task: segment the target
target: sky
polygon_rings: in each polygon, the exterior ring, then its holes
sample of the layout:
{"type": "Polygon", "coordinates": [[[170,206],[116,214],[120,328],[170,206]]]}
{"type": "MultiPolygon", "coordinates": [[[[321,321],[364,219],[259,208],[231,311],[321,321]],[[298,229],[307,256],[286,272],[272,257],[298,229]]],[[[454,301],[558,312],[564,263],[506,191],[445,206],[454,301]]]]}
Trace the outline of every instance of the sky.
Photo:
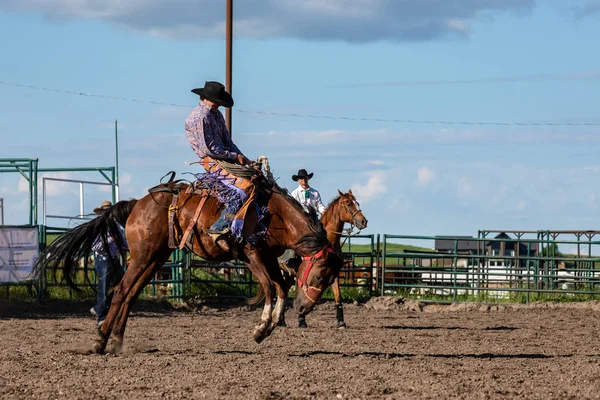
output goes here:
{"type": "MultiPolygon", "coordinates": [[[[597,156],[600,143],[600,0],[235,0],[234,9],[233,80],[233,139],[249,158],[266,155],[281,185],[294,190],[291,176],[302,167],[315,174],[310,182],[328,203],[341,191],[353,190],[370,225],[363,233],[411,235],[476,235],[478,230],[599,229],[600,163],[597,156]]],[[[199,166],[186,164],[197,159],[185,138],[184,121],[199,99],[189,91],[209,80],[225,81],[225,1],[185,0],[0,0],[0,136],[0,158],[39,158],[39,168],[115,166],[114,120],[119,122],[120,199],[143,197],[171,169],[178,173],[201,172],[199,166]]],[[[27,185],[18,174],[2,173],[0,179],[6,224],[27,224],[27,185]]],[[[75,216],[80,212],[78,184],[47,182],[47,214],[75,216]]],[[[84,205],[87,213],[109,195],[105,188],[85,184],[84,205]]],[[[102,181],[98,173],[56,173],[54,177],[102,181]]]]}

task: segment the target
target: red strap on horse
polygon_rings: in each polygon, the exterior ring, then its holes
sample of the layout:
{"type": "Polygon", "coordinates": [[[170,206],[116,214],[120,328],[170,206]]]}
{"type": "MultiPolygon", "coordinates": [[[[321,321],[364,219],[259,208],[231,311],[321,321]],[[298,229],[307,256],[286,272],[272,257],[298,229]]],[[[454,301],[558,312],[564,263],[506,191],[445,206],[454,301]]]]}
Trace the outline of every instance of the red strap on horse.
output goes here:
{"type": "MultiPolygon", "coordinates": [[[[308,261],[308,264],[304,271],[303,277],[300,279],[299,277],[297,280],[300,287],[304,287],[307,283],[307,279],[310,272],[315,262],[315,260],[319,259],[323,254],[325,250],[325,248],[324,248],[312,256],[303,256],[302,259],[304,261],[308,261]]],[[[331,247],[327,247],[328,253],[332,253],[333,249],[331,247]]]]}

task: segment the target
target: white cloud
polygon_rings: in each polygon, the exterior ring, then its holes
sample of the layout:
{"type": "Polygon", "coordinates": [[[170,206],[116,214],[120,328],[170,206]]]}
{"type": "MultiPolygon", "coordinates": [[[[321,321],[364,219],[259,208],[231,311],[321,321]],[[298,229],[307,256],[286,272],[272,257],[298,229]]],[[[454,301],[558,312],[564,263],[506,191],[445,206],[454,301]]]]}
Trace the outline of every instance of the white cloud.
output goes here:
{"type": "Polygon", "coordinates": [[[427,186],[431,183],[432,183],[435,178],[435,172],[434,170],[427,167],[421,167],[417,172],[417,183],[421,186],[427,186]]]}
{"type": "Polygon", "coordinates": [[[588,202],[589,208],[593,209],[597,209],[598,207],[597,201],[596,199],[596,195],[592,193],[592,194],[589,195],[589,199],[588,202]]]}
{"type": "MultiPolygon", "coordinates": [[[[439,39],[449,37],[468,37],[471,24],[475,21],[489,20],[493,13],[509,11],[530,12],[535,5],[535,0],[463,0],[459,1],[437,0],[403,1],[395,0],[244,0],[235,3],[234,16],[234,28],[236,37],[257,38],[272,38],[287,37],[313,41],[326,40],[339,40],[351,42],[367,42],[379,40],[399,41],[417,41],[439,39]]],[[[104,20],[137,31],[157,36],[178,39],[192,39],[222,37],[224,32],[225,5],[223,1],[203,0],[5,0],[0,2],[0,11],[21,11],[38,12],[53,20],[81,18],[104,20]]],[[[584,8],[588,14],[596,8],[593,4],[584,8]]]]}
{"type": "Polygon", "coordinates": [[[380,166],[385,164],[386,163],[382,160],[370,160],[366,162],[369,165],[373,165],[380,166]]]}
{"type": "Polygon", "coordinates": [[[306,145],[309,150],[314,151],[315,143],[324,144],[334,144],[338,147],[350,147],[355,146],[357,142],[372,144],[381,144],[382,140],[386,139],[392,139],[389,135],[386,129],[355,131],[350,131],[335,129],[329,130],[289,131],[277,131],[271,130],[267,132],[259,133],[241,133],[240,137],[251,139],[268,136],[269,140],[260,145],[280,148],[283,145],[291,146],[306,145]]]}
{"type": "Polygon", "coordinates": [[[518,210],[522,210],[527,207],[527,202],[523,200],[518,200],[516,204],[516,209],[518,210]]]}
{"type": "Polygon", "coordinates": [[[460,198],[466,197],[471,194],[472,189],[472,185],[469,180],[465,177],[461,177],[458,182],[458,194],[460,198]]]}
{"type": "MultiPolygon", "coordinates": [[[[76,183],[50,180],[46,180],[46,196],[55,196],[70,193],[78,193],[78,184],[76,183]]],[[[58,172],[54,173],[50,173],[40,174],[38,177],[38,192],[42,195],[43,187],[43,178],[70,179],[74,179],[73,174],[68,172],[58,172]]],[[[21,177],[19,180],[17,189],[19,193],[25,193],[29,192],[29,183],[25,178],[21,177]]]]}
{"type": "MultiPolygon", "coordinates": [[[[119,185],[121,189],[122,190],[124,186],[127,186],[131,184],[132,180],[132,174],[128,172],[126,172],[119,175],[119,185]]],[[[99,187],[99,191],[105,193],[111,193],[112,191],[112,186],[104,185],[100,185],[102,186],[97,186],[99,187]]]]}
{"type": "Polygon", "coordinates": [[[600,0],[587,0],[585,4],[581,7],[576,9],[576,12],[579,17],[585,17],[596,13],[600,13],[600,0]]]}
{"type": "Polygon", "coordinates": [[[379,198],[388,191],[386,171],[372,171],[367,173],[369,178],[366,184],[354,183],[352,184],[351,188],[358,201],[366,203],[379,198]]]}

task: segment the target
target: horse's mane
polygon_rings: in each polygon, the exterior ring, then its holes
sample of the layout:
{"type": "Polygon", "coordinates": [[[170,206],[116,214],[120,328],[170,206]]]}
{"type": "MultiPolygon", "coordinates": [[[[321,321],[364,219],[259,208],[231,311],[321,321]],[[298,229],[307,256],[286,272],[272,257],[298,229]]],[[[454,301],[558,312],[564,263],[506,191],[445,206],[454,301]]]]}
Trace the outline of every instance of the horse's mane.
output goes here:
{"type": "Polygon", "coordinates": [[[332,200],[329,203],[326,207],[327,210],[329,210],[333,204],[337,202],[338,200],[339,202],[340,197],[339,195],[337,196],[332,200]]]}
{"type": "Polygon", "coordinates": [[[291,195],[287,189],[282,189],[277,183],[272,182],[273,187],[271,189],[272,191],[281,195],[299,212],[308,217],[308,226],[310,233],[299,239],[295,244],[296,248],[296,252],[302,256],[316,253],[330,244],[327,238],[327,233],[318,218],[316,211],[311,209],[307,214],[301,204],[293,197],[291,195]]]}
{"type": "Polygon", "coordinates": [[[326,209],[322,216],[321,220],[326,224],[331,221],[332,215],[334,211],[334,206],[333,208],[334,203],[338,202],[340,198],[340,196],[336,196],[326,207],[326,209]]]}
{"type": "Polygon", "coordinates": [[[272,182],[273,187],[275,188],[275,192],[279,193],[291,203],[292,203],[297,210],[303,212],[301,213],[306,213],[300,202],[293,197],[287,189],[283,188],[276,183],[277,182],[272,182]]]}

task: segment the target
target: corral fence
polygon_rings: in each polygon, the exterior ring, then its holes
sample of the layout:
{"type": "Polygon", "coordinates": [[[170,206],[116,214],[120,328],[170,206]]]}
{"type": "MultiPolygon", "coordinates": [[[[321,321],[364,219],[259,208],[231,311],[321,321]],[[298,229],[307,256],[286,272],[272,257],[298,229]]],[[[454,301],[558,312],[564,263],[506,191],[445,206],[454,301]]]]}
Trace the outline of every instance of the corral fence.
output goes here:
{"type": "MultiPolygon", "coordinates": [[[[247,267],[238,261],[217,263],[204,260],[186,251],[176,250],[172,255],[168,263],[159,270],[146,290],[147,295],[178,299],[200,297],[248,298],[257,294],[258,284],[247,267]]],[[[342,251],[345,262],[340,273],[340,286],[349,290],[359,291],[369,298],[377,289],[376,284],[377,247],[379,242],[379,235],[355,235],[350,237],[343,237],[344,244],[342,251]]]]}
{"type": "MultiPolygon", "coordinates": [[[[144,290],[143,296],[158,297],[179,300],[183,299],[215,297],[226,298],[248,298],[257,294],[258,284],[245,264],[236,261],[216,263],[204,260],[187,251],[175,250],[168,261],[154,276],[151,282],[144,290]]],[[[83,258],[76,269],[76,285],[82,292],[78,292],[67,286],[62,280],[62,272],[60,267],[55,271],[47,271],[36,276],[26,276],[21,273],[21,279],[10,282],[0,282],[0,286],[5,286],[4,291],[0,291],[0,298],[22,297],[33,298],[40,300],[56,298],[66,299],[91,298],[95,296],[95,286],[97,279],[94,269],[93,254],[88,260],[87,268],[83,267],[83,258]]],[[[344,245],[342,249],[345,262],[340,273],[340,286],[344,289],[362,292],[363,297],[370,297],[377,289],[373,265],[377,265],[377,248],[379,240],[379,235],[356,235],[351,237],[343,237],[344,245]]],[[[55,238],[68,230],[68,228],[40,225],[13,227],[23,230],[32,229],[39,232],[39,249],[42,250],[55,238]]],[[[3,268],[0,254],[0,273],[3,268]]],[[[0,235],[4,232],[0,226],[0,235]]],[[[12,251],[6,246],[6,251],[12,251]]]]}
{"type": "Polygon", "coordinates": [[[593,239],[600,231],[478,231],[478,237],[383,235],[379,294],[402,295],[428,301],[515,302],[527,303],[540,300],[568,300],[597,298],[600,293],[600,260],[599,241],[593,239]],[[412,242],[420,246],[405,246],[412,242]]]}
{"type": "MultiPolygon", "coordinates": [[[[345,263],[340,273],[340,284],[344,298],[367,298],[372,295],[397,295],[431,302],[512,302],[527,303],[540,300],[557,300],[564,301],[594,299],[600,296],[600,248],[600,240],[594,240],[598,231],[479,231],[477,237],[453,236],[373,235],[360,235],[342,238],[345,263]]],[[[215,263],[200,259],[186,251],[176,250],[145,289],[143,295],[177,300],[195,298],[248,298],[256,295],[257,283],[245,265],[238,262],[215,263]]],[[[42,300],[49,298],[74,298],[83,296],[58,282],[49,274],[20,282],[1,283],[0,298],[9,297],[22,286],[20,294],[42,300]]],[[[61,234],[67,229],[42,225],[38,227],[40,244],[43,249],[50,237],[61,234]]],[[[83,274],[83,264],[77,280],[84,297],[92,298],[95,294],[83,274]]],[[[92,284],[96,281],[92,259],[87,278],[92,284]]]]}

